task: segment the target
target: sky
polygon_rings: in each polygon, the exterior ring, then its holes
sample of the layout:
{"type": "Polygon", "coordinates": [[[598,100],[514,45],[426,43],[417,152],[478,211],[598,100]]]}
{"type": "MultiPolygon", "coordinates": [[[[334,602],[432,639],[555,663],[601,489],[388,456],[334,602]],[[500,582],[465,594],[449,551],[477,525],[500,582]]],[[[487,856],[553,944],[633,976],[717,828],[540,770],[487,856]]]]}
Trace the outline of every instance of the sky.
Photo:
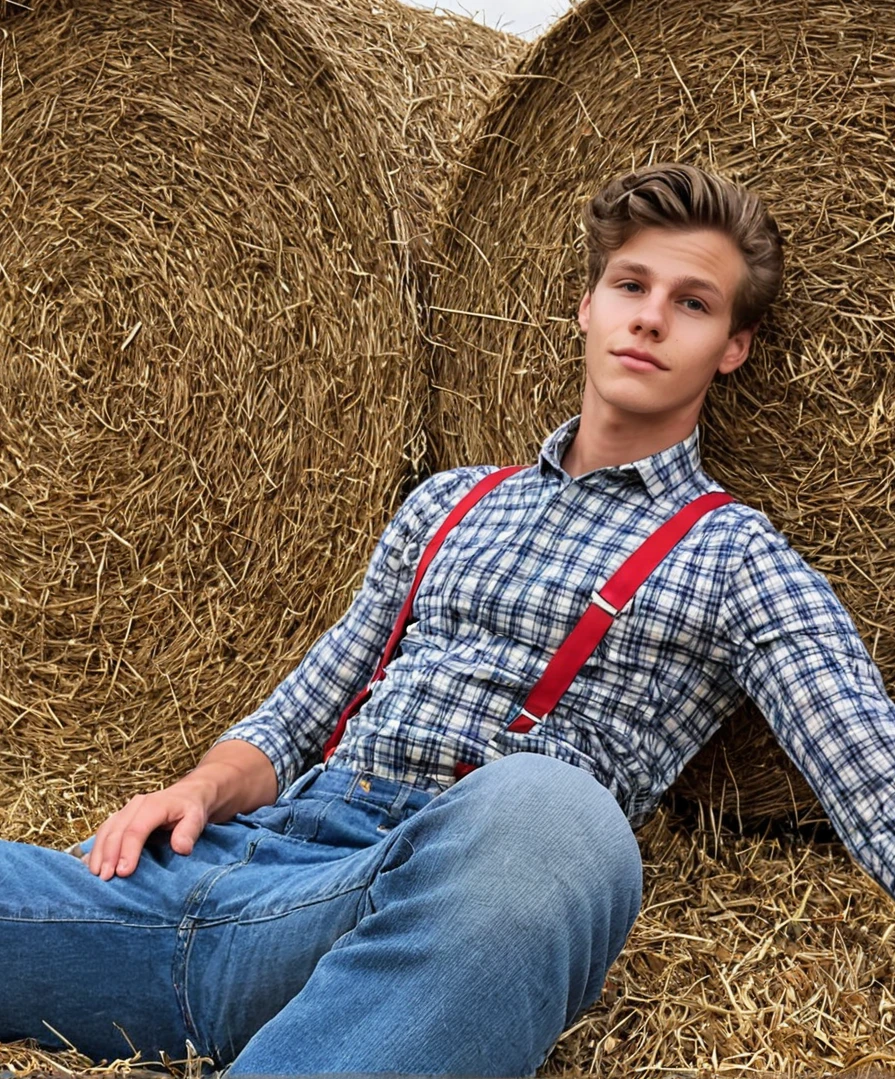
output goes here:
{"type": "Polygon", "coordinates": [[[423,0],[416,0],[417,6],[430,8],[435,7],[463,14],[492,27],[508,31],[529,39],[535,38],[569,7],[568,0],[437,0],[437,4],[423,0]]]}

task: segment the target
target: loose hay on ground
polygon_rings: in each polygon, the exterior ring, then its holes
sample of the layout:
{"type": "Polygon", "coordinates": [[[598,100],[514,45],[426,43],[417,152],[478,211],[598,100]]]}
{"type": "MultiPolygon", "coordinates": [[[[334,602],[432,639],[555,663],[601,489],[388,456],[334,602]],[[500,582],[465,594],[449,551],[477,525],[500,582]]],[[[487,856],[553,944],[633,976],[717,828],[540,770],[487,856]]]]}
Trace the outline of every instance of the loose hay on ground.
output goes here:
{"type": "MultiPolygon", "coordinates": [[[[705,461],[710,472],[740,498],[764,510],[817,569],[829,576],[891,687],[895,684],[895,621],[891,586],[895,573],[891,496],[895,474],[895,445],[888,417],[895,407],[895,304],[890,251],[895,219],[895,148],[891,134],[895,69],[895,21],[891,4],[878,0],[808,6],[798,0],[717,4],[708,0],[675,0],[653,5],[591,0],[580,5],[541,39],[492,109],[464,169],[438,249],[444,265],[433,297],[433,335],[442,342],[435,361],[436,410],[429,422],[438,442],[430,466],[440,468],[469,461],[522,462],[532,459],[545,433],[577,408],[584,363],[575,315],[583,286],[579,217],[584,200],[620,170],[671,158],[720,169],[766,196],[787,237],[789,270],[785,291],[747,366],[713,390],[703,426],[705,461]]],[[[783,773],[782,757],[759,726],[743,732],[748,753],[726,739],[728,767],[718,755],[690,779],[691,789],[707,797],[708,771],[727,778],[725,808],[735,812],[813,812],[814,798],[793,773],[770,791],[767,777],[783,773]]]]}

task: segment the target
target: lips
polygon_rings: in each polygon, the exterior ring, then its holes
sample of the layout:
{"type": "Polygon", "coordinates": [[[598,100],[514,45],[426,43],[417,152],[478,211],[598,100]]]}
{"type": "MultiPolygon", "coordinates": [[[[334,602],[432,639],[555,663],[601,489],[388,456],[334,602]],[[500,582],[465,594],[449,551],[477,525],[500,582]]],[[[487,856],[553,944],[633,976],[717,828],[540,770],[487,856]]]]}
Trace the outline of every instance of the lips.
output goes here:
{"type": "Polygon", "coordinates": [[[648,370],[652,369],[667,370],[669,369],[650,353],[632,348],[612,351],[612,354],[621,360],[624,366],[634,370],[648,370]]]}

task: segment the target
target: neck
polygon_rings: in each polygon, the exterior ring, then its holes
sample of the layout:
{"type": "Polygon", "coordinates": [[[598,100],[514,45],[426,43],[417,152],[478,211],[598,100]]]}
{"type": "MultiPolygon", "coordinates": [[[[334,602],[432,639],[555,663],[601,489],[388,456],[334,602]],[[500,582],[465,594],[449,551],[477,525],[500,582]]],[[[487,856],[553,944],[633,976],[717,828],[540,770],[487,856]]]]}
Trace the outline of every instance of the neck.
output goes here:
{"type": "Polygon", "coordinates": [[[668,419],[653,414],[641,416],[628,413],[622,414],[602,401],[589,402],[586,395],[583,403],[579,428],[574,439],[563,455],[562,466],[568,475],[575,477],[600,468],[627,464],[647,457],[666,449],[688,437],[695,427],[698,419],[698,411],[692,418],[683,419],[679,414],[668,419]]]}

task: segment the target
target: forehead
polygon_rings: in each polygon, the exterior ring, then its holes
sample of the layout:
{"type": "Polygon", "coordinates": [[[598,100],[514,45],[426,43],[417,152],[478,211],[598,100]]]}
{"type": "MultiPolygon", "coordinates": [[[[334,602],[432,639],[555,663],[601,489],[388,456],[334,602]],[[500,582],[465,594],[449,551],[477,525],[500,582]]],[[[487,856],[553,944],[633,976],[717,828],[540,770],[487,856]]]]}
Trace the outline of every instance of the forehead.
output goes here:
{"type": "Polygon", "coordinates": [[[650,277],[659,283],[671,285],[686,278],[708,282],[731,304],[746,271],[745,260],[734,242],[724,233],[714,229],[677,229],[643,228],[633,235],[619,248],[609,253],[605,271],[620,269],[627,265],[635,265],[647,271],[650,277]]]}

